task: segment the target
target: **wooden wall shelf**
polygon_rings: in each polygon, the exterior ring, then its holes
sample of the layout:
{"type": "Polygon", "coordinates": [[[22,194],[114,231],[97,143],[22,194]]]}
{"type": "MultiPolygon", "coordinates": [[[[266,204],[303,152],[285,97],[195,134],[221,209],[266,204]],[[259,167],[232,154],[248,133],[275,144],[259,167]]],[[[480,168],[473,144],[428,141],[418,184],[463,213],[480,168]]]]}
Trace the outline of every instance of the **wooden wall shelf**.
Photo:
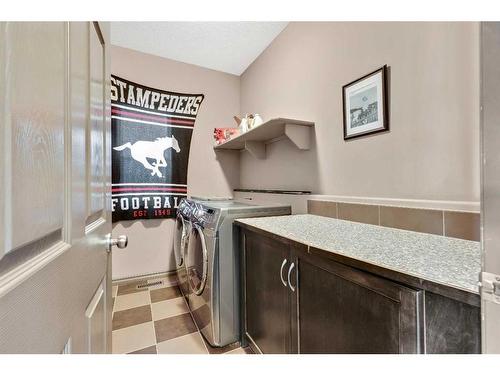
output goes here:
{"type": "Polygon", "coordinates": [[[231,139],[222,144],[214,146],[214,150],[246,150],[259,159],[266,159],[266,148],[265,144],[271,140],[285,136],[300,150],[310,150],[311,127],[315,126],[313,122],[284,118],[274,118],[252,129],[245,133],[231,139]]]}

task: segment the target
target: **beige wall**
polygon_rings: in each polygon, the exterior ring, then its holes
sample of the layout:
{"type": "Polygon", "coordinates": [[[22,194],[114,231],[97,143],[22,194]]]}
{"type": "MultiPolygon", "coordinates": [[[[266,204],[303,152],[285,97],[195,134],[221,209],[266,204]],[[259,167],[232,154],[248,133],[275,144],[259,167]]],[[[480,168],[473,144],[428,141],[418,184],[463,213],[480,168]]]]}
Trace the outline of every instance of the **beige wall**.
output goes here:
{"type": "Polygon", "coordinates": [[[241,113],[258,112],[265,118],[286,117],[315,121],[315,144],[311,151],[297,151],[287,140],[267,145],[268,159],[256,160],[247,153],[241,154],[240,188],[255,188],[307,189],[319,194],[363,197],[474,202],[479,201],[479,28],[477,23],[291,23],[241,76],[241,113]],[[385,64],[390,67],[390,132],[345,142],[342,127],[342,86],[385,64]]]}
{"type": "MultiPolygon", "coordinates": [[[[479,25],[475,23],[291,23],[256,60],[241,77],[226,74],[117,47],[112,47],[112,73],[153,87],[205,94],[205,100],[197,119],[192,143],[188,175],[189,193],[193,195],[231,195],[234,187],[257,188],[305,189],[340,200],[443,209],[477,211],[479,196],[479,25]],[[309,151],[299,151],[286,140],[267,145],[267,160],[255,160],[247,153],[214,153],[212,146],[213,127],[233,126],[232,117],[235,113],[260,113],[264,118],[287,117],[316,121],[313,148],[309,151]],[[341,86],[385,64],[390,67],[390,132],[343,142],[341,86]]],[[[113,235],[128,234],[130,242],[128,249],[115,251],[113,258],[113,279],[173,269],[172,238],[172,220],[117,223],[113,235]]],[[[305,210],[305,199],[298,198],[294,204],[297,212],[305,210]]],[[[256,195],[254,199],[280,201],[281,197],[256,195]]]]}
{"type": "MultiPolygon", "coordinates": [[[[197,117],[190,150],[188,174],[188,194],[193,195],[218,196],[232,196],[232,190],[239,184],[239,164],[238,155],[233,153],[215,154],[213,150],[213,128],[232,125],[232,116],[239,112],[239,77],[122,48],[112,46],[111,51],[111,73],[148,86],[166,90],[204,94],[205,98],[197,117]]],[[[114,225],[113,235],[127,234],[129,238],[128,248],[124,250],[115,250],[113,254],[113,279],[173,270],[175,266],[172,250],[172,236],[173,220],[146,220],[148,221],[121,222],[114,225]]]]}

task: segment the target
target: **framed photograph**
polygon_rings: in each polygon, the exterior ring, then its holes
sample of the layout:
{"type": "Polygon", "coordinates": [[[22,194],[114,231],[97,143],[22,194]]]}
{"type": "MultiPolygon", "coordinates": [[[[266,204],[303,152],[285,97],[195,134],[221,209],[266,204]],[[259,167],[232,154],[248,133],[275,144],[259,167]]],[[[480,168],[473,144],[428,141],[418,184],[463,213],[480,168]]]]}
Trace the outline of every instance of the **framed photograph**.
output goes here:
{"type": "Polygon", "coordinates": [[[379,69],[343,86],[343,112],[344,140],[389,130],[387,103],[387,64],[379,69]]]}

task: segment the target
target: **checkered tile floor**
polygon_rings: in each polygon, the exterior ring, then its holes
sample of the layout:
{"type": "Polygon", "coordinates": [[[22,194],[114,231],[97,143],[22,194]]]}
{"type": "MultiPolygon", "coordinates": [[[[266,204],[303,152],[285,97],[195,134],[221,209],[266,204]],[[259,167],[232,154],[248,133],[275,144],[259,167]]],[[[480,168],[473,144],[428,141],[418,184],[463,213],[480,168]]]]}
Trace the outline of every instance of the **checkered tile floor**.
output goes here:
{"type": "Polygon", "coordinates": [[[245,354],[250,353],[249,349],[244,349],[235,344],[225,348],[213,348],[208,345],[200,334],[189,313],[187,305],[177,285],[176,277],[163,277],[159,278],[137,280],[133,282],[113,286],[113,324],[112,329],[113,353],[120,354],[220,354],[245,354]],[[150,284],[161,280],[163,285],[154,285],[143,288],[138,288],[139,285],[150,284]]]}

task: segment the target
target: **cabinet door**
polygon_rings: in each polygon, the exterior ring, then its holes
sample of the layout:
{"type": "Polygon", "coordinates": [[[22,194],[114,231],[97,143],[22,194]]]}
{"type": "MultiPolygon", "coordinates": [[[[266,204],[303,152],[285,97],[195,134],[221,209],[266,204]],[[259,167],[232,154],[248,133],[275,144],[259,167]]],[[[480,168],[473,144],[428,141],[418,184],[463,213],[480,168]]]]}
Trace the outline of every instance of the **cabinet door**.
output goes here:
{"type": "Polygon", "coordinates": [[[245,323],[244,327],[247,338],[262,352],[268,354],[288,353],[290,338],[290,323],[289,292],[288,287],[283,284],[282,279],[286,282],[286,271],[288,267],[288,258],[289,253],[288,246],[277,241],[245,231],[245,253],[244,258],[245,268],[244,289],[245,323]],[[283,273],[280,277],[280,269],[283,273]],[[286,262],[283,266],[284,259],[286,262]]]}
{"type": "Polygon", "coordinates": [[[298,263],[297,285],[298,299],[298,315],[297,327],[298,352],[303,353],[418,353],[422,352],[421,317],[421,292],[373,275],[318,256],[305,254],[296,256],[298,263]]]}

